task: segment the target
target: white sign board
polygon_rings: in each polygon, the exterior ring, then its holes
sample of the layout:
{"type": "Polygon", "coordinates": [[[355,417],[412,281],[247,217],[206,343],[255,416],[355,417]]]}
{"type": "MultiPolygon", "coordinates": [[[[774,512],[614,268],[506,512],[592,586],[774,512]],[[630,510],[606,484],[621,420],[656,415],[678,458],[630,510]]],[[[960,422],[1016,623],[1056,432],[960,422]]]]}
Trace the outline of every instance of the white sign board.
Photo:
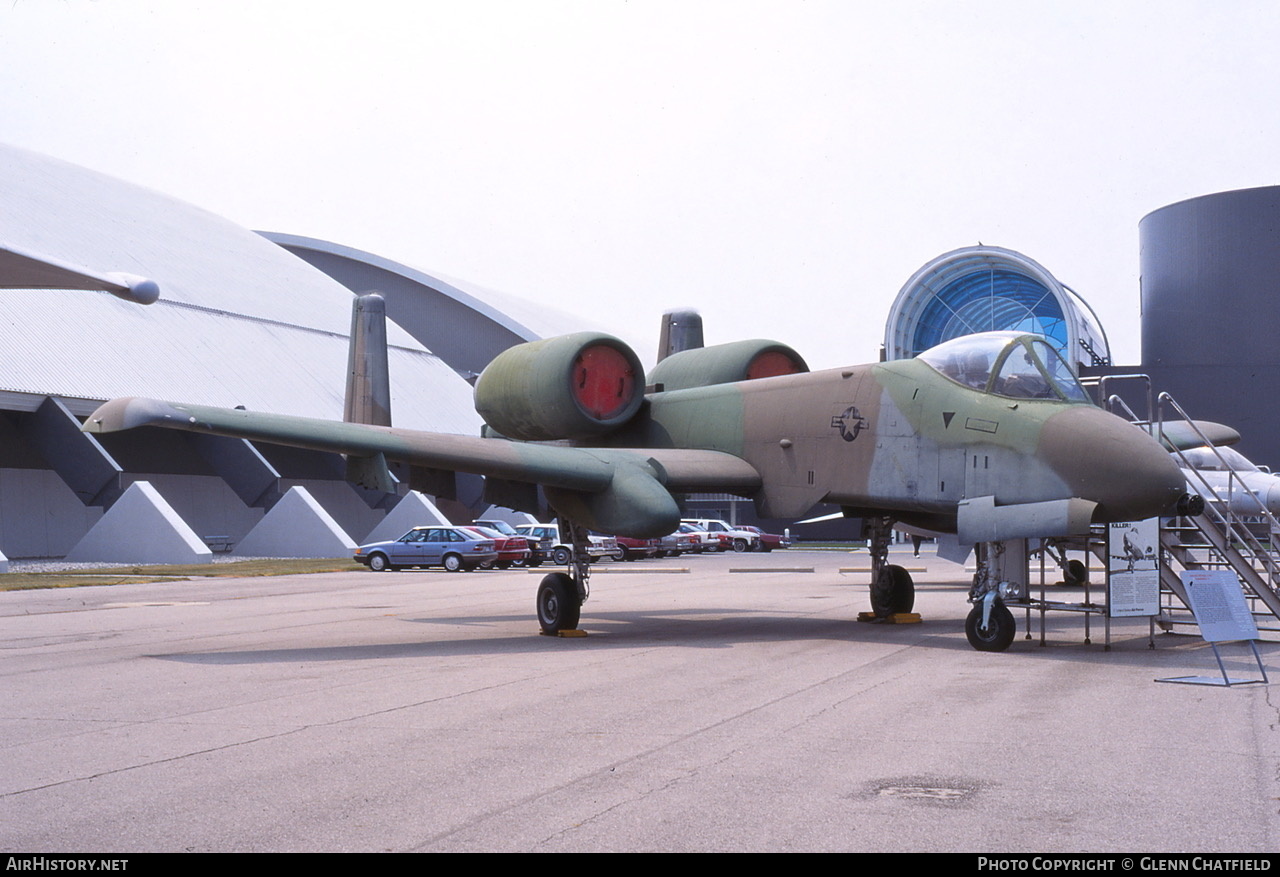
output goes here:
{"type": "Polygon", "coordinates": [[[1113,523],[1108,526],[1108,608],[1110,617],[1154,616],[1159,614],[1159,517],[1142,521],[1113,523]]]}
{"type": "Polygon", "coordinates": [[[1231,570],[1183,570],[1181,577],[1193,612],[1205,641],[1218,642],[1258,639],[1258,632],[1255,621],[1248,608],[1238,577],[1231,570]]]}

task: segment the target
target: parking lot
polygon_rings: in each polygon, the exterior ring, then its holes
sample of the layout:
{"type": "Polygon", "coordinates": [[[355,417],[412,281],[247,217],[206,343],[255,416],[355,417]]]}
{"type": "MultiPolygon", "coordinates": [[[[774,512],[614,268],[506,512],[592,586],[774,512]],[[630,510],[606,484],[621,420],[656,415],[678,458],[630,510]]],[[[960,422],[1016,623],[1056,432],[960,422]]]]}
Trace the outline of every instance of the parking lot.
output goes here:
{"type": "MultiPolygon", "coordinates": [[[[540,637],[532,606],[539,573],[528,571],[337,573],[0,593],[0,729],[0,849],[21,852],[190,850],[501,851],[707,850],[974,851],[1272,851],[1280,848],[1280,721],[1269,685],[1222,689],[1155,683],[1156,677],[1215,672],[1212,655],[1196,638],[1164,635],[1148,650],[1145,621],[1116,626],[1112,651],[1082,643],[1078,616],[1051,618],[1048,647],[1019,638],[1007,653],[975,653],[964,636],[966,572],[956,564],[894,551],[916,580],[919,625],[859,624],[867,600],[867,553],[794,550],[600,565],[578,639],[540,637]]],[[[1262,643],[1263,660],[1275,675],[1280,646],[1262,643]]]]}

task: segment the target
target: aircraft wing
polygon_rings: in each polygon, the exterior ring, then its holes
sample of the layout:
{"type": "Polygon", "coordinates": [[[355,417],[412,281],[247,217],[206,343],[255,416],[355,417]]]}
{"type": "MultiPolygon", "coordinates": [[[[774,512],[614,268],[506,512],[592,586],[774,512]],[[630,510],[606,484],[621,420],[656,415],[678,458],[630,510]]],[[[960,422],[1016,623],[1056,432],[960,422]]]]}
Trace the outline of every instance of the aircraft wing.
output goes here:
{"type": "Polygon", "coordinates": [[[151,279],[125,273],[96,271],[68,263],[50,256],[20,249],[0,242],[0,287],[19,289],[59,289],[104,290],[124,299],[143,304],[153,303],[159,296],[159,286],[151,279]]]}
{"type": "Polygon", "coordinates": [[[1163,443],[1168,450],[1186,450],[1207,445],[1218,446],[1226,446],[1238,443],[1241,437],[1238,431],[1226,425],[1207,421],[1193,421],[1189,422],[1171,422],[1163,424],[1158,435],[1152,427],[1152,434],[1163,438],[1163,443]]]}
{"type": "Polygon", "coordinates": [[[555,505],[592,529],[641,538],[664,535],[679,526],[679,508],[670,494],[697,491],[720,491],[749,495],[761,486],[760,474],[748,463],[730,454],[710,450],[587,448],[438,433],[128,397],[107,402],[89,416],[82,429],[89,433],[105,433],[150,426],[222,435],[301,448],[366,457],[382,454],[387,460],[542,485],[555,505]]]}

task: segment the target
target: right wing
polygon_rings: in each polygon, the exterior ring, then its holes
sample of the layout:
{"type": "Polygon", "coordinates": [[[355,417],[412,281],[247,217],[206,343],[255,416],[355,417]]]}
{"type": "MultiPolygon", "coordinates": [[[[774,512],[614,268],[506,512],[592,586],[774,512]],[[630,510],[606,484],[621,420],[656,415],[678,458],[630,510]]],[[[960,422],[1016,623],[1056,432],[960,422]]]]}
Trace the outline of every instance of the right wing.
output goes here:
{"type": "Polygon", "coordinates": [[[1207,421],[1173,421],[1162,424],[1158,430],[1154,427],[1143,427],[1154,436],[1161,439],[1167,450],[1184,450],[1204,446],[1225,446],[1238,443],[1241,437],[1238,431],[1224,424],[1207,421]]]}
{"type": "Polygon", "coordinates": [[[366,457],[382,454],[387,460],[542,485],[552,505],[589,528],[642,539],[667,534],[678,526],[680,514],[672,493],[718,491],[749,495],[761,486],[760,474],[748,463],[730,454],[700,449],[585,448],[411,430],[128,397],[109,401],[90,415],[82,428],[89,433],[105,433],[150,426],[214,434],[289,446],[366,457]]]}

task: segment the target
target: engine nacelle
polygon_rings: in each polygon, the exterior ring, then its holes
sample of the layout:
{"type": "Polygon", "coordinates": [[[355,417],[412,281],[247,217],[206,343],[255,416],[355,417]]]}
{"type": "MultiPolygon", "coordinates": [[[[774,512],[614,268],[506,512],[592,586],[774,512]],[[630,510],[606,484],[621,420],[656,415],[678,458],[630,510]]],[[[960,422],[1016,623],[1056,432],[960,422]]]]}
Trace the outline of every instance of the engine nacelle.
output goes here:
{"type": "Polygon", "coordinates": [[[475,384],[475,408],[490,426],[509,438],[527,441],[598,438],[624,425],[635,415],[643,400],[643,369],[636,354],[621,340],[603,333],[583,332],[516,345],[493,358],[475,384]]]}
{"type": "Polygon", "coordinates": [[[648,383],[658,390],[668,391],[808,372],[809,368],[801,356],[789,346],[765,339],[753,339],[685,350],[671,355],[659,362],[649,375],[648,383]]]}

